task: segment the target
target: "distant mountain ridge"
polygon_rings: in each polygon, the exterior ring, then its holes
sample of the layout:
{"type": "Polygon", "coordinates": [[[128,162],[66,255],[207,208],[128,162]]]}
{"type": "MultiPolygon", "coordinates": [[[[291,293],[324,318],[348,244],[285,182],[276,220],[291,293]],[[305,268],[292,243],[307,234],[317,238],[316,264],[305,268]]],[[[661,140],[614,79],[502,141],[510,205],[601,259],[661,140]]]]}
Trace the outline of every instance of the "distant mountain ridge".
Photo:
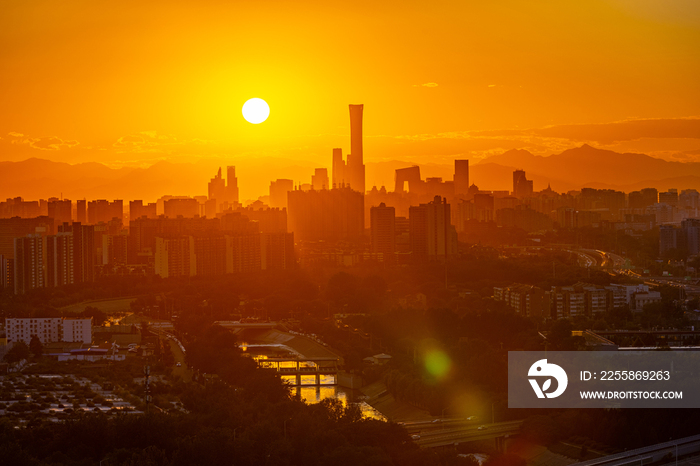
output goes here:
{"type": "MultiPolygon", "coordinates": [[[[546,157],[535,155],[526,150],[518,149],[505,152],[472,164],[470,168],[470,182],[486,190],[512,190],[512,170],[525,169],[528,178],[533,180],[535,190],[545,189],[549,183],[554,191],[563,192],[587,187],[621,190],[627,192],[645,187],[654,187],[664,191],[672,187],[680,189],[696,188],[700,190],[700,163],[667,161],[642,154],[613,152],[584,145],[546,157]]],[[[208,160],[191,163],[160,161],[147,168],[124,168],[114,169],[98,162],[75,164],[32,158],[18,162],[0,162],[0,199],[20,196],[26,199],[45,199],[62,196],[69,199],[142,199],[151,202],[164,195],[206,195],[208,181],[214,176],[217,167],[227,165],[220,160],[208,160]]],[[[267,194],[270,181],[279,178],[286,178],[305,183],[309,182],[315,166],[314,162],[286,159],[231,159],[228,163],[237,166],[238,182],[242,192],[255,193],[251,198],[267,194]]],[[[414,164],[409,162],[396,160],[387,162],[366,162],[368,190],[375,184],[393,191],[393,170],[414,164]]],[[[445,180],[452,180],[453,166],[449,164],[426,163],[421,166],[422,177],[440,176],[445,180]]]]}

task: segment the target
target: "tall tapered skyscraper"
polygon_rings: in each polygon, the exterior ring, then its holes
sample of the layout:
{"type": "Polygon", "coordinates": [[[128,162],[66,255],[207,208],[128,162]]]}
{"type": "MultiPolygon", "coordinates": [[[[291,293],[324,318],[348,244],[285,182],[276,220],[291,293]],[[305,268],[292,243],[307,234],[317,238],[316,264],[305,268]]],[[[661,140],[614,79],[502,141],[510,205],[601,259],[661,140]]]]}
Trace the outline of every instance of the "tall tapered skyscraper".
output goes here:
{"type": "Polygon", "coordinates": [[[348,157],[348,161],[349,181],[351,189],[365,194],[365,166],[363,160],[363,139],[362,130],[363,108],[363,104],[355,105],[349,105],[351,128],[351,152],[348,157]]]}

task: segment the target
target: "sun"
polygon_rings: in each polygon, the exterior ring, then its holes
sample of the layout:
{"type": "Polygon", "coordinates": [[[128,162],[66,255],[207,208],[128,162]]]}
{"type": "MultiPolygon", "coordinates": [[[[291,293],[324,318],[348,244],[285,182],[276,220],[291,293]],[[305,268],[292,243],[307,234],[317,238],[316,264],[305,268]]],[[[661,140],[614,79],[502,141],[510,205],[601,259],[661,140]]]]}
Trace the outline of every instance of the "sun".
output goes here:
{"type": "Polygon", "coordinates": [[[269,105],[263,99],[257,98],[252,98],[245,102],[242,108],[242,113],[245,120],[253,124],[258,124],[264,122],[268,117],[270,113],[269,105]]]}

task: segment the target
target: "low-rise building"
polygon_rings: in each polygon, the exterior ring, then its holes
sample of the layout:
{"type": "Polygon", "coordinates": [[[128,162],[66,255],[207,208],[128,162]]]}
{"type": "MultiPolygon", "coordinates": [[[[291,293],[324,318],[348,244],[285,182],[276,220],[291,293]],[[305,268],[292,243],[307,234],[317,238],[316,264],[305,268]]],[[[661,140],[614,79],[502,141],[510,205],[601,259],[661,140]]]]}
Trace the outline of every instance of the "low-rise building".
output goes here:
{"type": "Polygon", "coordinates": [[[8,343],[12,343],[22,341],[29,345],[32,336],[36,335],[43,344],[60,341],[71,342],[79,342],[89,344],[92,342],[92,318],[62,318],[6,318],[5,323],[6,334],[8,343]]]}

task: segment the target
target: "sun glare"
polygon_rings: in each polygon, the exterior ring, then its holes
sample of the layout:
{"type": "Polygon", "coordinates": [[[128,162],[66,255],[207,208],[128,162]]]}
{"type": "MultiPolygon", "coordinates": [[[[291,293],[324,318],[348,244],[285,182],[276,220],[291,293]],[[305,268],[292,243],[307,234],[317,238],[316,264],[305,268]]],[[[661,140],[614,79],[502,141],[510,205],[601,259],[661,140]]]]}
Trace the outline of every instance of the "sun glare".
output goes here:
{"type": "Polygon", "coordinates": [[[252,98],[245,102],[242,108],[242,113],[245,120],[253,124],[258,124],[264,122],[268,117],[270,113],[269,105],[263,99],[257,98],[252,98]]]}

